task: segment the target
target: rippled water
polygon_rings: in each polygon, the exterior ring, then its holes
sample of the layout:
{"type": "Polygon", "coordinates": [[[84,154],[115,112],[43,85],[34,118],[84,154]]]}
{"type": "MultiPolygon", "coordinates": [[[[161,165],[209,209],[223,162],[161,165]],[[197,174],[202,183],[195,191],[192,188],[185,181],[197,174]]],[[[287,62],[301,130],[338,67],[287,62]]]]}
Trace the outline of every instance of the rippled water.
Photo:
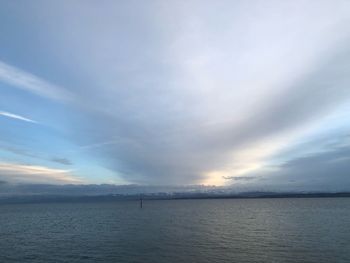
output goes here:
{"type": "Polygon", "coordinates": [[[145,201],[143,210],[139,208],[138,202],[132,201],[85,203],[22,204],[0,205],[0,262],[160,262],[290,262],[325,263],[350,262],[350,198],[324,198],[320,199],[252,199],[145,201]]]}

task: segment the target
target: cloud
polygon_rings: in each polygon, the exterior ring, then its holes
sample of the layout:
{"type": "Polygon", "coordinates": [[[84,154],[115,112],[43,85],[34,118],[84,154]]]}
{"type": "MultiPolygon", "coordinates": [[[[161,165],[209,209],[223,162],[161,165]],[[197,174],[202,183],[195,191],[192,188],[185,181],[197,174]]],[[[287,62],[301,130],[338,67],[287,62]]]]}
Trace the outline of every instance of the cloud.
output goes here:
{"type": "MultiPolygon", "coordinates": [[[[93,154],[104,159],[106,165],[130,182],[163,184],[202,183],[211,171],[225,171],[239,164],[241,171],[254,167],[305,134],[316,124],[344,104],[349,103],[349,77],[350,55],[348,47],[349,32],[346,28],[346,8],[335,10],[324,3],[317,9],[314,4],[306,4],[301,11],[299,5],[275,3],[267,9],[260,5],[252,7],[244,4],[231,5],[226,2],[226,8],[206,3],[200,9],[190,8],[197,4],[162,6],[156,18],[162,21],[163,28],[152,38],[139,39],[136,31],[126,32],[118,27],[112,29],[106,21],[113,21],[113,10],[104,16],[100,13],[94,14],[103,21],[88,34],[84,32],[71,38],[64,38],[68,43],[76,46],[83,41],[90,44],[81,48],[75,59],[84,64],[91,80],[96,82],[99,88],[84,89],[81,96],[90,109],[81,108],[85,119],[77,129],[76,140],[93,154]],[[123,39],[124,48],[111,50],[111,57],[106,58],[99,52],[104,45],[118,45],[118,39],[123,39]],[[99,35],[98,31],[101,25],[108,34],[99,35]],[[223,12],[219,20],[215,8],[223,12]],[[89,56],[82,54],[88,50],[93,53],[89,56]],[[143,46],[134,45],[142,40],[143,46]],[[101,47],[91,51],[91,46],[101,47]],[[258,149],[262,143],[266,149],[258,149]],[[97,34],[99,39],[90,37],[97,34]],[[242,157],[244,151],[250,152],[242,157]]],[[[150,32],[158,29],[147,13],[133,23],[150,32]]],[[[90,8],[74,10],[81,15],[91,12],[90,8]]],[[[83,18],[74,25],[78,28],[89,22],[83,18]]],[[[70,28],[63,24],[62,34],[70,28]]],[[[70,18],[65,16],[67,26],[70,18]]]]}
{"type": "Polygon", "coordinates": [[[283,180],[291,180],[304,184],[302,185],[319,186],[332,189],[333,187],[344,188],[350,183],[349,171],[350,167],[350,147],[341,147],[336,149],[307,156],[293,159],[279,166],[276,171],[283,180]]]}
{"type": "Polygon", "coordinates": [[[258,177],[250,176],[235,176],[237,177],[233,176],[223,176],[223,179],[228,180],[243,181],[248,181],[256,179],[258,177]]]}
{"type": "Polygon", "coordinates": [[[81,150],[90,150],[96,148],[98,148],[110,145],[118,144],[122,142],[121,138],[116,140],[108,141],[86,145],[80,147],[81,150]]]}
{"type": "Polygon", "coordinates": [[[54,162],[59,163],[65,165],[72,165],[72,163],[69,159],[65,158],[52,158],[51,160],[54,162]]]}
{"type": "MultiPolygon", "coordinates": [[[[323,120],[349,102],[350,67],[349,30],[349,4],[344,2],[334,6],[325,1],[317,2],[273,1],[268,6],[258,1],[253,4],[242,1],[199,2],[191,1],[181,4],[175,1],[166,4],[155,1],[150,4],[133,5],[110,2],[104,2],[103,6],[92,3],[82,5],[78,2],[62,4],[43,4],[30,10],[31,17],[39,17],[43,14],[50,13],[50,19],[45,20],[40,32],[46,36],[45,50],[47,54],[53,54],[73,72],[80,85],[73,85],[70,91],[80,103],[74,103],[74,107],[67,107],[76,118],[64,133],[72,136],[68,139],[80,146],[75,153],[92,156],[103,165],[128,182],[150,184],[186,184],[225,181],[224,177],[235,177],[240,182],[261,180],[250,180],[252,171],[263,170],[272,158],[287,148],[308,136],[314,130],[327,130],[340,124],[333,121],[322,126],[323,120]],[[126,15],[133,9],[133,16],[126,15]]],[[[68,96],[64,90],[28,73],[3,63],[0,67],[0,79],[12,85],[51,99],[66,100],[68,96]]],[[[290,169],[282,165],[279,169],[290,169]]]]}
{"type": "Polygon", "coordinates": [[[11,153],[14,154],[21,156],[32,158],[41,158],[38,155],[34,154],[22,149],[12,146],[8,145],[8,143],[6,143],[0,142],[0,149],[11,153]]]}
{"type": "Polygon", "coordinates": [[[11,113],[2,111],[0,111],[0,115],[3,116],[10,118],[11,118],[27,122],[36,123],[37,123],[37,122],[31,119],[24,117],[23,116],[11,113]]]}
{"type": "Polygon", "coordinates": [[[67,91],[62,88],[48,82],[34,75],[0,61],[0,81],[1,81],[10,85],[13,87],[28,91],[36,94],[40,96],[46,97],[51,99],[63,101],[69,100],[72,95],[67,91]]]}
{"type": "Polygon", "coordinates": [[[32,158],[41,160],[50,161],[61,164],[66,165],[72,165],[73,163],[72,161],[67,158],[59,157],[57,157],[49,158],[42,154],[35,154],[26,150],[19,148],[7,145],[0,142],[0,150],[3,150],[19,156],[24,157],[28,160],[28,158],[32,158]]]}
{"type": "MultiPolygon", "coordinates": [[[[293,154],[288,160],[273,164],[267,164],[257,170],[246,173],[244,177],[256,177],[257,181],[243,181],[238,184],[236,183],[231,186],[239,188],[243,186],[246,189],[258,189],[278,191],[280,190],[291,191],[349,191],[350,179],[348,172],[350,168],[350,147],[348,137],[339,135],[337,139],[337,143],[332,142],[332,139],[327,139],[323,138],[319,140],[315,140],[306,143],[309,147],[317,150],[306,153],[293,154]]],[[[305,144],[299,146],[293,151],[305,151],[305,144]]]]}
{"type": "Polygon", "coordinates": [[[71,174],[70,170],[56,169],[50,168],[43,166],[26,165],[14,163],[6,163],[2,162],[4,163],[0,163],[0,178],[5,181],[13,183],[45,183],[64,184],[73,183],[71,184],[81,183],[81,181],[71,174]]]}
{"type": "MultiPolygon", "coordinates": [[[[110,138],[113,143],[97,143],[94,149],[96,154],[101,154],[108,160],[111,167],[115,170],[120,171],[124,178],[133,182],[142,182],[163,183],[170,181],[174,183],[201,182],[206,172],[213,170],[224,169],[232,164],[240,162],[239,158],[240,152],[250,150],[254,152],[261,142],[268,141],[265,149],[273,148],[274,152],[267,151],[258,158],[265,159],[288,144],[296,138],[301,136],[328,115],[337,110],[340,106],[349,102],[350,91],[347,87],[350,83],[348,68],[350,64],[349,51],[346,47],[328,51],[326,59],[313,67],[310,73],[297,79],[282,90],[276,89],[276,94],[268,97],[262,97],[258,104],[252,109],[241,114],[241,118],[236,121],[235,114],[224,110],[217,115],[234,116],[224,121],[201,120],[201,117],[192,118],[184,112],[178,113],[173,110],[171,102],[167,108],[140,100],[138,107],[144,109],[139,113],[127,114],[128,110],[134,111],[133,105],[122,106],[116,110],[116,114],[98,113],[87,115],[96,133],[92,137],[110,138]],[[124,140],[112,141],[116,135],[124,140]],[[125,110],[125,115],[117,113],[121,110],[125,110]]],[[[250,167],[255,161],[251,152],[246,161],[245,167],[250,167]]],[[[188,105],[186,109],[190,116],[194,106],[188,105]]],[[[227,92],[218,88],[218,92],[227,92]]],[[[200,108],[205,112],[206,108],[200,108]]],[[[89,136],[84,139],[90,140],[89,136]]]]}

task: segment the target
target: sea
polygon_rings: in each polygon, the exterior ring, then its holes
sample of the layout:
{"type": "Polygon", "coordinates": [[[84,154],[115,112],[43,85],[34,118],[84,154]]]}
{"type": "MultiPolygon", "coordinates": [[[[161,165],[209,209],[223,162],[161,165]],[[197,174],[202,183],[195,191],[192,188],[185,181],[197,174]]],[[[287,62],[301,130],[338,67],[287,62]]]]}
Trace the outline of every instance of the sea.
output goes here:
{"type": "Polygon", "coordinates": [[[148,262],[152,263],[163,262],[193,262],[282,263],[286,262],[325,263],[350,263],[350,198],[281,198],[269,199],[260,199],[155,200],[144,200],[142,209],[138,201],[61,202],[22,204],[0,204],[0,262],[38,263],[81,262],[148,262]]]}

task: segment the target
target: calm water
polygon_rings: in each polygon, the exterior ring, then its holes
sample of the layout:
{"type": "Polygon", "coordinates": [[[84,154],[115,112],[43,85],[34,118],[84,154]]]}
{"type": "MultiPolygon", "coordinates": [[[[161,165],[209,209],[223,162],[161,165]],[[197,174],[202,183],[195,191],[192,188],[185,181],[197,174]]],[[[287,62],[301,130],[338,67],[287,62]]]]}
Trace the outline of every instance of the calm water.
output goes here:
{"type": "Polygon", "coordinates": [[[287,262],[327,263],[350,262],[350,198],[322,199],[265,199],[148,201],[144,201],[144,208],[140,209],[136,201],[85,203],[23,204],[0,205],[0,262],[155,262],[276,262],[280,263],[287,262]]]}

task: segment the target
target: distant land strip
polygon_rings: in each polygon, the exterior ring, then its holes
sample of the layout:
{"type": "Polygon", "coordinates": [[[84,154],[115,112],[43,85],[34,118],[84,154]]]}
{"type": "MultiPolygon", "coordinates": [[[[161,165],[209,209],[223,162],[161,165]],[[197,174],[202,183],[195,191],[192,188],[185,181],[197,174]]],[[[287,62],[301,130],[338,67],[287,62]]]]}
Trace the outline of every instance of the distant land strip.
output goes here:
{"type": "Polygon", "coordinates": [[[262,192],[248,192],[250,193],[230,194],[212,194],[198,193],[194,194],[186,193],[178,193],[166,194],[162,193],[158,194],[141,194],[123,195],[119,194],[101,195],[85,195],[77,196],[55,195],[37,195],[15,196],[0,197],[0,204],[29,203],[44,203],[51,202],[49,203],[62,202],[89,202],[132,201],[137,201],[141,199],[146,200],[174,200],[207,199],[253,199],[284,198],[339,198],[350,197],[350,192],[327,193],[323,192],[317,193],[284,193],[262,192]]]}

